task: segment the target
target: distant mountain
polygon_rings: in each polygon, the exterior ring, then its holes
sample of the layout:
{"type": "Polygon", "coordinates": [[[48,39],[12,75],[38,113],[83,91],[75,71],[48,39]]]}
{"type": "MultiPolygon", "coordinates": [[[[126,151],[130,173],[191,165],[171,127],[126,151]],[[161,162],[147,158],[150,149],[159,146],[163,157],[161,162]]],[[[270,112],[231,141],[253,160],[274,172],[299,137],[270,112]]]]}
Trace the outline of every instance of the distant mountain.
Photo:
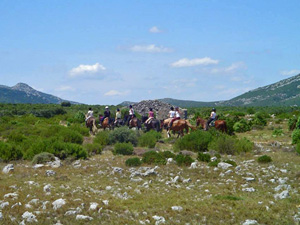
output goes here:
{"type": "Polygon", "coordinates": [[[117,105],[126,106],[132,105],[137,103],[138,102],[125,101],[117,105]]]}
{"type": "Polygon", "coordinates": [[[298,75],[282,80],[273,84],[258,88],[247,92],[243,94],[229,100],[225,101],[206,102],[185,100],[181,100],[169,98],[159,99],[160,101],[176,106],[183,108],[196,107],[204,107],[227,106],[296,106],[300,106],[300,73],[298,75]]]}
{"type": "MultiPolygon", "coordinates": [[[[45,104],[59,104],[64,101],[67,101],[58,97],[38,91],[34,89],[28,85],[24,83],[19,83],[12,87],[1,85],[0,86],[0,102],[3,103],[29,103],[38,104],[36,103],[45,104]]],[[[72,102],[70,103],[76,104],[76,102],[72,102]]]]}

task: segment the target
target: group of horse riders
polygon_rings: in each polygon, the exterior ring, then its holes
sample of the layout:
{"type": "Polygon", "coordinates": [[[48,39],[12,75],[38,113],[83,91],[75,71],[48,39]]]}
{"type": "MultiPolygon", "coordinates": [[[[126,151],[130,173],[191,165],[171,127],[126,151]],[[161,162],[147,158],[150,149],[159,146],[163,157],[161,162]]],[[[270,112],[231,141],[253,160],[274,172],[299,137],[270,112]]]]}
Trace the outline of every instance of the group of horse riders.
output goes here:
{"type": "MultiPolygon", "coordinates": [[[[168,124],[167,128],[173,127],[172,126],[172,125],[176,120],[180,120],[181,116],[180,114],[179,107],[171,107],[169,112],[168,115],[168,124]]],[[[99,125],[101,126],[103,122],[107,117],[110,124],[111,113],[108,106],[105,107],[104,116],[99,117],[99,125]]],[[[210,124],[216,120],[217,119],[216,110],[217,109],[213,108],[210,117],[207,121],[205,130],[207,130],[210,124]]],[[[135,117],[134,109],[133,108],[131,104],[129,107],[129,115],[125,121],[128,126],[131,119],[135,117]]],[[[150,124],[153,119],[154,121],[154,113],[152,108],[149,108],[148,117],[146,121],[145,120],[145,124],[150,124]]],[[[115,116],[114,124],[115,124],[120,120],[122,120],[122,117],[121,112],[119,108],[117,108],[115,116]]],[[[93,117],[93,113],[92,108],[89,108],[89,109],[86,115],[86,120],[87,122],[89,118],[93,117]]]]}

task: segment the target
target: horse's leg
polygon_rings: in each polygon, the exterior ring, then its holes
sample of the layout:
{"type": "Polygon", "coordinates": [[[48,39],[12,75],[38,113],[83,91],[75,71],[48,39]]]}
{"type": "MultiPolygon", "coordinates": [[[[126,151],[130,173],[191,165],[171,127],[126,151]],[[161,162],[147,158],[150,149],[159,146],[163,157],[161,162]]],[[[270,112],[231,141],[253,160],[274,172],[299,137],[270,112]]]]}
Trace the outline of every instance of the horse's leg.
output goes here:
{"type": "Polygon", "coordinates": [[[171,137],[170,132],[169,128],[168,130],[167,128],[167,135],[169,139],[171,137]]]}

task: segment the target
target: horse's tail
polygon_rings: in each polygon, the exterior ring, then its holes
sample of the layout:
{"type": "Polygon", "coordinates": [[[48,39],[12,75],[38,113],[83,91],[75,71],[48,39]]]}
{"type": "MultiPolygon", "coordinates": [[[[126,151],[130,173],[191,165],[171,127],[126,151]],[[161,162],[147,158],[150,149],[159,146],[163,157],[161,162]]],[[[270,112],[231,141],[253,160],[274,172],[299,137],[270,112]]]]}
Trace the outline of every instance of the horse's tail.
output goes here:
{"type": "Polygon", "coordinates": [[[95,119],[93,119],[92,122],[92,129],[95,134],[97,130],[95,119]]]}
{"type": "Polygon", "coordinates": [[[224,122],[224,130],[226,134],[227,132],[227,125],[225,120],[224,122]]]}
{"type": "Polygon", "coordinates": [[[156,130],[158,133],[161,129],[160,121],[158,119],[156,122],[156,130]]]}

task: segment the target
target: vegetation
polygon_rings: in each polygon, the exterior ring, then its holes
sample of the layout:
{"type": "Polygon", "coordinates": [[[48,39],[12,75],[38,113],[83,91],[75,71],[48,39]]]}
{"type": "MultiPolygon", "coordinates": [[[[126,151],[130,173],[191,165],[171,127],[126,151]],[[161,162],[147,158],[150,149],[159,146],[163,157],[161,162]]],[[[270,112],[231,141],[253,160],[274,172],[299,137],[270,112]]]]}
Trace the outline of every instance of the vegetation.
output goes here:
{"type": "Polygon", "coordinates": [[[155,151],[149,151],[147,152],[143,155],[142,162],[148,164],[152,164],[165,165],[166,163],[166,159],[163,155],[158,153],[155,151]]]}
{"type": "Polygon", "coordinates": [[[128,127],[122,127],[115,129],[109,133],[108,140],[109,140],[109,144],[113,144],[118,142],[123,143],[128,143],[128,142],[132,143],[132,145],[136,146],[138,142],[138,138],[136,132],[132,130],[128,129],[128,127]]]}
{"type": "Polygon", "coordinates": [[[53,161],[55,160],[55,156],[53,154],[46,152],[42,152],[42,153],[35,155],[32,161],[32,164],[42,164],[48,162],[53,161]]]}
{"type": "Polygon", "coordinates": [[[125,161],[126,166],[132,167],[136,167],[141,165],[142,164],[141,160],[137,157],[132,157],[134,158],[130,158],[125,161]]]}
{"type": "Polygon", "coordinates": [[[138,140],[138,145],[142,147],[154,148],[156,143],[161,137],[161,133],[159,133],[155,131],[152,130],[148,132],[141,135],[138,140]]]}
{"type": "Polygon", "coordinates": [[[206,162],[210,162],[211,160],[211,156],[208,154],[204,154],[206,153],[199,152],[198,155],[197,159],[200,161],[206,162]]]}
{"type": "Polygon", "coordinates": [[[272,158],[271,157],[267,155],[264,155],[260,157],[256,160],[260,163],[267,163],[272,162],[272,158]]]}
{"type": "Polygon", "coordinates": [[[114,154],[127,155],[132,155],[133,153],[133,145],[130,143],[116,143],[114,147],[114,151],[113,152],[114,154]]]}
{"type": "Polygon", "coordinates": [[[175,158],[175,160],[178,166],[190,166],[192,162],[193,162],[195,161],[191,158],[192,157],[188,155],[178,154],[175,158]]]}

